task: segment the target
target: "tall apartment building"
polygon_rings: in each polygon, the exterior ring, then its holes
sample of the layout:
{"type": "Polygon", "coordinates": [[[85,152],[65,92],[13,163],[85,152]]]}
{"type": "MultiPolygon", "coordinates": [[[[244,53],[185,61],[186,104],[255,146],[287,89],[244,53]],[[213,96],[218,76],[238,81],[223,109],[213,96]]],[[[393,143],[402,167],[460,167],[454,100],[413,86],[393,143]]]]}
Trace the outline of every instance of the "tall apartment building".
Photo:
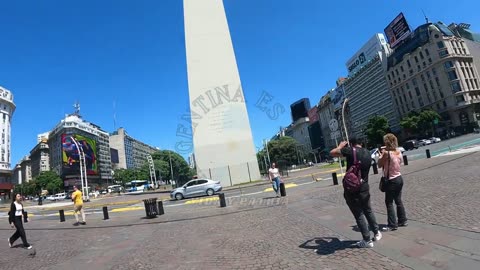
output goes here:
{"type": "Polygon", "coordinates": [[[147,156],[150,155],[159,150],[159,148],[154,147],[144,143],[128,135],[124,128],[120,128],[111,134],[110,133],[109,142],[110,147],[118,151],[119,162],[117,166],[119,168],[129,169],[138,168],[142,167],[147,161],[147,156]]]}
{"type": "Polygon", "coordinates": [[[71,187],[74,185],[80,185],[80,168],[78,151],[72,139],[73,138],[81,144],[85,154],[88,184],[89,186],[104,185],[112,182],[112,171],[111,156],[109,144],[109,134],[96,125],[83,120],[79,113],[79,108],[78,106],[76,112],[67,116],[59,122],[53,130],[48,134],[48,144],[50,151],[50,167],[60,175],[64,181],[65,187],[71,187]]]}
{"type": "Polygon", "coordinates": [[[334,108],[331,97],[333,89],[325,94],[320,100],[317,106],[317,110],[318,112],[321,131],[324,139],[324,144],[326,149],[331,149],[336,147],[336,141],[332,134],[331,129],[329,125],[330,121],[335,118],[334,108]]]}
{"type": "Polygon", "coordinates": [[[23,183],[27,183],[31,181],[32,181],[33,177],[32,176],[31,161],[29,156],[25,156],[19,163],[21,174],[21,182],[23,183]]]}
{"type": "Polygon", "coordinates": [[[16,106],[13,101],[13,94],[8,90],[0,86],[0,112],[1,116],[0,121],[1,136],[0,145],[0,182],[10,182],[12,174],[11,167],[11,120],[13,116],[16,106]]]}
{"type": "Polygon", "coordinates": [[[389,47],[383,34],[377,33],[363,45],[361,49],[354,54],[346,64],[349,73],[348,77],[344,82],[345,95],[348,99],[348,104],[351,127],[349,131],[349,136],[354,136],[359,139],[366,139],[365,131],[370,117],[377,115],[386,117],[389,123],[391,130],[396,133],[400,133],[400,121],[399,116],[395,108],[385,75],[387,64],[387,57],[390,52],[389,47]]]}
{"type": "Polygon", "coordinates": [[[453,129],[457,133],[470,132],[480,119],[480,79],[477,65],[480,54],[480,48],[473,42],[456,35],[445,25],[440,23],[428,23],[420,26],[400,45],[394,51],[388,58],[387,79],[398,113],[402,117],[406,116],[409,112],[430,109],[436,110],[442,118],[436,130],[436,135],[444,135],[453,129]]]}
{"type": "Polygon", "coordinates": [[[33,178],[37,177],[41,172],[48,171],[50,170],[50,156],[48,143],[47,139],[43,138],[30,152],[31,167],[31,171],[32,177],[33,178]]]}

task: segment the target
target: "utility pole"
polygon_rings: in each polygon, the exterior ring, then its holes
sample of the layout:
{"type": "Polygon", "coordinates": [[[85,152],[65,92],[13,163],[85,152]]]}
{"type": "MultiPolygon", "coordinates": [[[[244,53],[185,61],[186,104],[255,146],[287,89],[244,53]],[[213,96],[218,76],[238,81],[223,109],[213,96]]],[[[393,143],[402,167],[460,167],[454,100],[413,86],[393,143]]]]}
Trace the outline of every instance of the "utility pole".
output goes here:
{"type": "Polygon", "coordinates": [[[270,164],[271,166],[271,162],[268,148],[268,142],[265,138],[264,143],[267,153],[269,166],[270,164]]]}

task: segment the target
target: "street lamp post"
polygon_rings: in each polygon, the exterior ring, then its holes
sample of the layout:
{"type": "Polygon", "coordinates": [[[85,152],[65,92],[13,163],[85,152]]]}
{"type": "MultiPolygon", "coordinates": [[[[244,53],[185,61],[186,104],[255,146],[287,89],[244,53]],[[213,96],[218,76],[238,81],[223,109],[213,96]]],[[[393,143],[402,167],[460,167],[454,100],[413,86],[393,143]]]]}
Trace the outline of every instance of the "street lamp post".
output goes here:
{"type": "Polygon", "coordinates": [[[80,171],[80,176],[81,180],[82,190],[83,199],[87,201],[89,201],[89,197],[88,184],[87,174],[85,156],[83,149],[83,148],[73,136],[69,136],[75,145],[77,149],[79,155],[80,171]],[[85,188],[87,189],[85,193],[85,188]]]}
{"type": "Polygon", "coordinates": [[[268,160],[269,165],[271,165],[271,163],[268,147],[268,140],[264,140],[264,144],[267,152],[268,160]]]}

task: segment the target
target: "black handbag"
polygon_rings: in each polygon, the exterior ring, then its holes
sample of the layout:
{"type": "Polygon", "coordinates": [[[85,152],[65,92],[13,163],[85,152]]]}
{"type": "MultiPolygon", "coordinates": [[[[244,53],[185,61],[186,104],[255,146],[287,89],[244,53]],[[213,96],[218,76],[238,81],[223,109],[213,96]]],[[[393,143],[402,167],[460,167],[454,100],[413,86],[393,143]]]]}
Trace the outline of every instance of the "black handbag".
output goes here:
{"type": "Polygon", "coordinates": [[[389,152],[387,152],[388,156],[387,171],[387,175],[385,176],[384,174],[381,178],[379,184],[379,188],[381,192],[385,192],[385,188],[387,183],[386,182],[389,178],[389,170],[390,156],[389,152]]]}

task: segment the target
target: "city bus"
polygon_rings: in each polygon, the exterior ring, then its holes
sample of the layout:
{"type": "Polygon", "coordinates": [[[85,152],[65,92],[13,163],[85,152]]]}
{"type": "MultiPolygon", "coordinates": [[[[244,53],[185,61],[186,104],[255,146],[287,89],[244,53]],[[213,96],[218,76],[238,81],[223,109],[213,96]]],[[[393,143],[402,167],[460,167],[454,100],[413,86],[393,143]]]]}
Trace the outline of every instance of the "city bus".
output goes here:
{"type": "Polygon", "coordinates": [[[149,185],[147,180],[132,180],[132,181],[125,184],[125,190],[128,192],[144,192],[148,190],[150,185],[149,185]]]}

